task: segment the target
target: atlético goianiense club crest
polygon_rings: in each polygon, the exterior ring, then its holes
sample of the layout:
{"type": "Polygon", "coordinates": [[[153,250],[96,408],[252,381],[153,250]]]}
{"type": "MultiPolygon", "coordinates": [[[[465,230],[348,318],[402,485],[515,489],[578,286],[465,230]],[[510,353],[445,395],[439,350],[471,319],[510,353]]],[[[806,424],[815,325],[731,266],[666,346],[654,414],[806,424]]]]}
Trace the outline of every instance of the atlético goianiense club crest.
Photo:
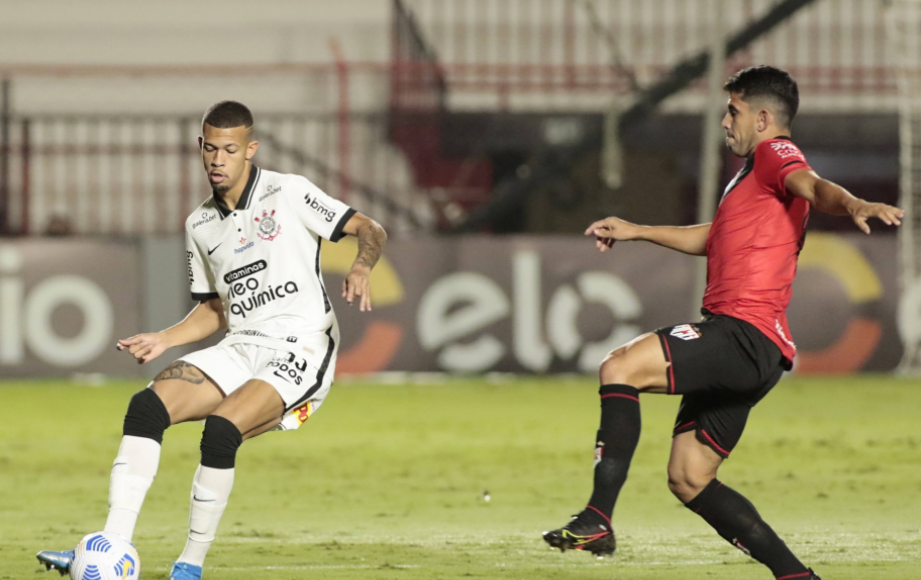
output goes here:
{"type": "Polygon", "coordinates": [[[259,224],[257,235],[262,240],[270,241],[280,234],[280,224],[278,224],[274,218],[275,210],[273,210],[269,213],[263,209],[261,218],[257,217],[255,219],[259,224]]]}

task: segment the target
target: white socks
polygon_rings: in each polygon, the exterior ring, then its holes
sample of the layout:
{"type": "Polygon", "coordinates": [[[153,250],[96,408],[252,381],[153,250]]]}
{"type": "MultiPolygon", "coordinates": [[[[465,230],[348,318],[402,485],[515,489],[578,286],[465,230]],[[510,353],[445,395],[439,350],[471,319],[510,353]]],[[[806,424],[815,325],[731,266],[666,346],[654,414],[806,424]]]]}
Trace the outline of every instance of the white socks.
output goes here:
{"type": "MultiPolygon", "coordinates": [[[[160,457],[161,445],[154,440],[142,437],[124,436],[112,468],[109,495],[109,511],[104,531],[119,534],[130,541],[144,500],[157,472],[160,457]]],[[[191,504],[189,537],[185,549],[176,561],[201,566],[213,540],[233,487],[234,469],[218,469],[199,466],[193,480],[191,504]]]]}
{"type": "Polygon", "coordinates": [[[109,511],[104,531],[118,533],[130,541],[145,497],[156,475],[160,457],[161,445],[152,439],[132,436],[124,436],[112,468],[109,495],[109,511]]]}
{"type": "Polygon", "coordinates": [[[217,469],[200,465],[193,480],[192,496],[190,511],[190,526],[189,537],[185,548],[177,561],[203,567],[205,557],[215,536],[218,525],[225,509],[233,486],[234,469],[217,469]]]}

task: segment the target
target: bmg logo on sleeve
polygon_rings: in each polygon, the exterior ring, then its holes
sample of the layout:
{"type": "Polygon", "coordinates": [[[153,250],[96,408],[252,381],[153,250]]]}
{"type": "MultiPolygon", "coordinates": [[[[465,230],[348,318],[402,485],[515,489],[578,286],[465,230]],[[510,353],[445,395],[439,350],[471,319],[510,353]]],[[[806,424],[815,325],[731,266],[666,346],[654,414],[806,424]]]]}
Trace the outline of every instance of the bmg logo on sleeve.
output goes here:
{"type": "Polygon", "coordinates": [[[325,221],[332,222],[336,216],[336,211],[323,204],[316,197],[312,197],[309,193],[305,197],[305,201],[308,207],[324,217],[325,221]]]}

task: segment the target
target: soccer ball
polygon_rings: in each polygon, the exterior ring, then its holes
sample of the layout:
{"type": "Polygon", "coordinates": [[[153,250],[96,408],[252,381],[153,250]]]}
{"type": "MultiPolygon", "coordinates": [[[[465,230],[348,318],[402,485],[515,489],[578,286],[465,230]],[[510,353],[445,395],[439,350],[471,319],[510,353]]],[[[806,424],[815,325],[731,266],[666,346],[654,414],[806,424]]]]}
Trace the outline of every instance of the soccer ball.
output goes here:
{"type": "Polygon", "coordinates": [[[85,536],[77,546],[73,562],[70,568],[70,575],[73,580],[135,580],[139,579],[140,563],[138,553],[132,544],[118,534],[103,532],[96,532],[85,536]]]}

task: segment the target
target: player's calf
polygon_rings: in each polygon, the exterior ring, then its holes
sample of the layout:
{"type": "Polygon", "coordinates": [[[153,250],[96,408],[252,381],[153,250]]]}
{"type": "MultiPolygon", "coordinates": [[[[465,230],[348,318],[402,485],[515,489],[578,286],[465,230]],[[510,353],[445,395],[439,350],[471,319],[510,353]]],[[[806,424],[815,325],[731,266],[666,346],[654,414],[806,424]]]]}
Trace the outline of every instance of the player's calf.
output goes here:
{"type": "Polygon", "coordinates": [[[767,566],[777,578],[788,580],[809,580],[818,578],[813,572],[802,564],[783,541],[761,517],[753,505],[743,496],[714,478],[699,495],[685,504],[687,508],[699,515],[716,530],[719,535],[743,552],[767,566]]]}
{"type": "Polygon", "coordinates": [[[668,486],[670,490],[685,505],[699,495],[716,476],[723,459],[709,448],[696,440],[696,434],[692,431],[677,434],[673,440],[671,455],[668,465],[668,486]]]}
{"type": "Polygon", "coordinates": [[[124,422],[123,435],[118,454],[113,463],[109,492],[109,511],[104,531],[118,533],[130,541],[147,492],[152,484],[158,469],[163,434],[170,425],[170,416],[159,396],[148,388],[135,394],[130,401],[124,422]]]}
{"type": "Polygon", "coordinates": [[[550,546],[564,551],[570,549],[589,551],[599,556],[613,554],[616,545],[610,520],[620,491],[626,480],[631,460],[639,438],[641,429],[641,419],[638,390],[628,385],[602,385],[599,390],[602,412],[600,429],[596,433],[595,446],[594,489],[586,508],[564,527],[543,534],[543,538],[550,546]]]}
{"type": "Polygon", "coordinates": [[[185,549],[174,566],[175,580],[187,580],[200,578],[201,569],[227,504],[233,485],[236,454],[243,441],[242,433],[232,422],[222,416],[212,415],[207,418],[201,442],[201,463],[194,477],[191,498],[189,535],[185,549]],[[200,576],[189,575],[196,571],[200,576]]]}
{"type": "MultiPolygon", "coordinates": [[[[170,424],[170,416],[159,396],[147,387],[134,395],[129,403],[123,426],[123,437],[111,471],[109,494],[109,510],[104,531],[119,534],[130,541],[144,500],[157,472],[163,435],[170,424]]],[[[74,551],[59,551],[42,550],[35,556],[48,570],[55,569],[63,575],[68,573],[74,557],[74,551]]]]}
{"type": "Polygon", "coordinates": [[[641,431],[641,420],[639,395],[641,390],[663,389],[668,385],[665,373],[667,365],[658,337],[651,333],[640,337],[613,352],[602,362],[600,370],[601,386],[599,392],[601,403],[601,419],[595,442],[594,486],[587,507],[564,527],[543,534],[544,540],[551,546],[562,550],[571,549],[591,551],[597,555],[609,555],[614,552],[615,542],[611,519],[619,493],[626,480],[630,465],[641,431]]]}

